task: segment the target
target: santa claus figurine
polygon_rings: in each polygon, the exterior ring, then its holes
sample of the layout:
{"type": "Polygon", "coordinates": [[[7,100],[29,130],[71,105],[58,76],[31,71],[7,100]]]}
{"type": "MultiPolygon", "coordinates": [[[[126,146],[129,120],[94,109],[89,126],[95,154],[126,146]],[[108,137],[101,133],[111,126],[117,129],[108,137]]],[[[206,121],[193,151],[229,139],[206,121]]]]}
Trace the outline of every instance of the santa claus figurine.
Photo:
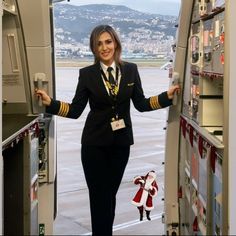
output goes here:
{"type": "Polygon", "coordinates": [[[151,171],[147,173],[146,176],[136,176],[133,181],[135,185],[140,185],[140,187],[138,191],[132,201],[132,204],[136,206],[137,206],[138,209],[140,214],[140,221],[144,220],[143,219],[143,214],[144,208],[146,212],[146,216],[148,220],[151,220],[150,215],[151,210],[154,209],[152,198],[157,195],[158,189],[158,188],[157,184],[155,180],[156,176],[155,171],[151,171]]]}

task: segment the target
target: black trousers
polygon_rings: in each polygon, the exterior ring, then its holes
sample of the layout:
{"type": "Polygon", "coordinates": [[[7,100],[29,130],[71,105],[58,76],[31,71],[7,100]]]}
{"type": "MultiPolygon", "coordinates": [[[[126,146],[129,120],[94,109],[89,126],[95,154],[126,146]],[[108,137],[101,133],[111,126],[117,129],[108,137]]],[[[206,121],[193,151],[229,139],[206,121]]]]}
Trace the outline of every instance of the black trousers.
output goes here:
{"type": "Polygon", "coordinates": [[[84,169],[85,176],[89,191],[90,205],[91,216],[92,230],[93,236],[112,236],[112,228],[115,215],[116,197],[117,192],[121,182],[124,172],[125,168],[127,164],[130,152],[130,146],[107,146],[103,147],[95,146],[90,146],[82,145],[82,149],[81,153],[83,169],[84,169]]]}

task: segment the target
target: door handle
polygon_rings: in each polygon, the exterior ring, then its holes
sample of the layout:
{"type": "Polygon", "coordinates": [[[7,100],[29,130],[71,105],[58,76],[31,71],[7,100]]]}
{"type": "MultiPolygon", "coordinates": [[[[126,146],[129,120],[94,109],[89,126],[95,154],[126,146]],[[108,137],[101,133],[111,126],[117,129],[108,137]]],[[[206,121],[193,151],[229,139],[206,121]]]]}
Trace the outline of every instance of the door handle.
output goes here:
{"type": "MultiPolygon", "coordinates": [[[[35,89],[46,90],[47,92],[46,85],[48,84],[48,80],[45,73],[35,73],[34,77],[34,81],[35,89]]],[[[41,106],[43,105],[42,100],[41,96],[40,98],[39,96],[38,105],[41,106]]]]}
{"type": "MultiPolygon", "coordinates": [[[[172,80],[173,78],[172,83],[172,85],[178,85],[180,82],[180,76],[178,72],[173,72],[172,80]]],[[[174,95],[172,102],[173,105],[176,105],[177,104],[177,100],[178,96],[177,92],[175,92],[174,95]]]]}

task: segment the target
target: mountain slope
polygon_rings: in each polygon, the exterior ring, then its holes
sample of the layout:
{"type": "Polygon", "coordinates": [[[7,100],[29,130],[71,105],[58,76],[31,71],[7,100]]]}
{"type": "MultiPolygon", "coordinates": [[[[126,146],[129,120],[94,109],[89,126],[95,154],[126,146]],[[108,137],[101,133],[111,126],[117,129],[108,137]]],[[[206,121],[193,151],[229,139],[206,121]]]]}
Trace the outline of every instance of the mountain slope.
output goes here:
{"type": "Polygon", "coordinates": [[[175,36],[176,30],[174,26],[177,21],[177,17],[173,16],[165,16],[154,14],[150,14],[137,11],[129,8],[125,6],[121,6],[104,4],[93,4],[80,6],[76,6],[67,4],[56,4],[54,10],[55,23],[56,31],[57,40],[64,43],[70,41],[79,42],[81,43],[87,40],[89,36],[91,31],[96,25],[103,24],[109,24],[119,31],[125,36],[129,37],[128,35],[133,32],[138,31],[142,29],[148,30],[154,34],[157,32],[164,35],[164,38],[170,36],[175,36]]]}

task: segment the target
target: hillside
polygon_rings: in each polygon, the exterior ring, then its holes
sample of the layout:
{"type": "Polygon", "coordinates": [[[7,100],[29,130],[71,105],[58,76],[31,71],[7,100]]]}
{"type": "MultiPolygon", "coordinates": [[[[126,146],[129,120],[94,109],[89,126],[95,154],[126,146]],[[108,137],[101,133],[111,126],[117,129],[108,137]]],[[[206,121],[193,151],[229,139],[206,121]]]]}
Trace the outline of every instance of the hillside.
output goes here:
{"type": "MultiPolygon", "coordinates": [[[[58,44],[59,42],[61,47],[66,44],[70,43],[74,45],[80,45],[80,51],[82,46],[82,45],[87,46],[91,31],[96,25],[103,24],[108,24],[114,27],[118,31],[123,45],[125,42],[125,51],[142,53],[146,52],[143,48],[143,44],[148,43],[149,45],[156,44],[152,47],[157,47],[158,43],[164,45],[167,41],[169,47],[169,41],[173,41],[176,31],[175,25],[177,21],[177,17],[145,13],[131,9],[125,6],[102,4],[93,4],[80,6],[76,6],[68,4],[56,4],[54,10],[55,30],[56,40],[58,44]],[[127,45],[132,42],[132,45],[127,45]]],[[[149,51],[154,50],[151,47],[149,51]]]]}

